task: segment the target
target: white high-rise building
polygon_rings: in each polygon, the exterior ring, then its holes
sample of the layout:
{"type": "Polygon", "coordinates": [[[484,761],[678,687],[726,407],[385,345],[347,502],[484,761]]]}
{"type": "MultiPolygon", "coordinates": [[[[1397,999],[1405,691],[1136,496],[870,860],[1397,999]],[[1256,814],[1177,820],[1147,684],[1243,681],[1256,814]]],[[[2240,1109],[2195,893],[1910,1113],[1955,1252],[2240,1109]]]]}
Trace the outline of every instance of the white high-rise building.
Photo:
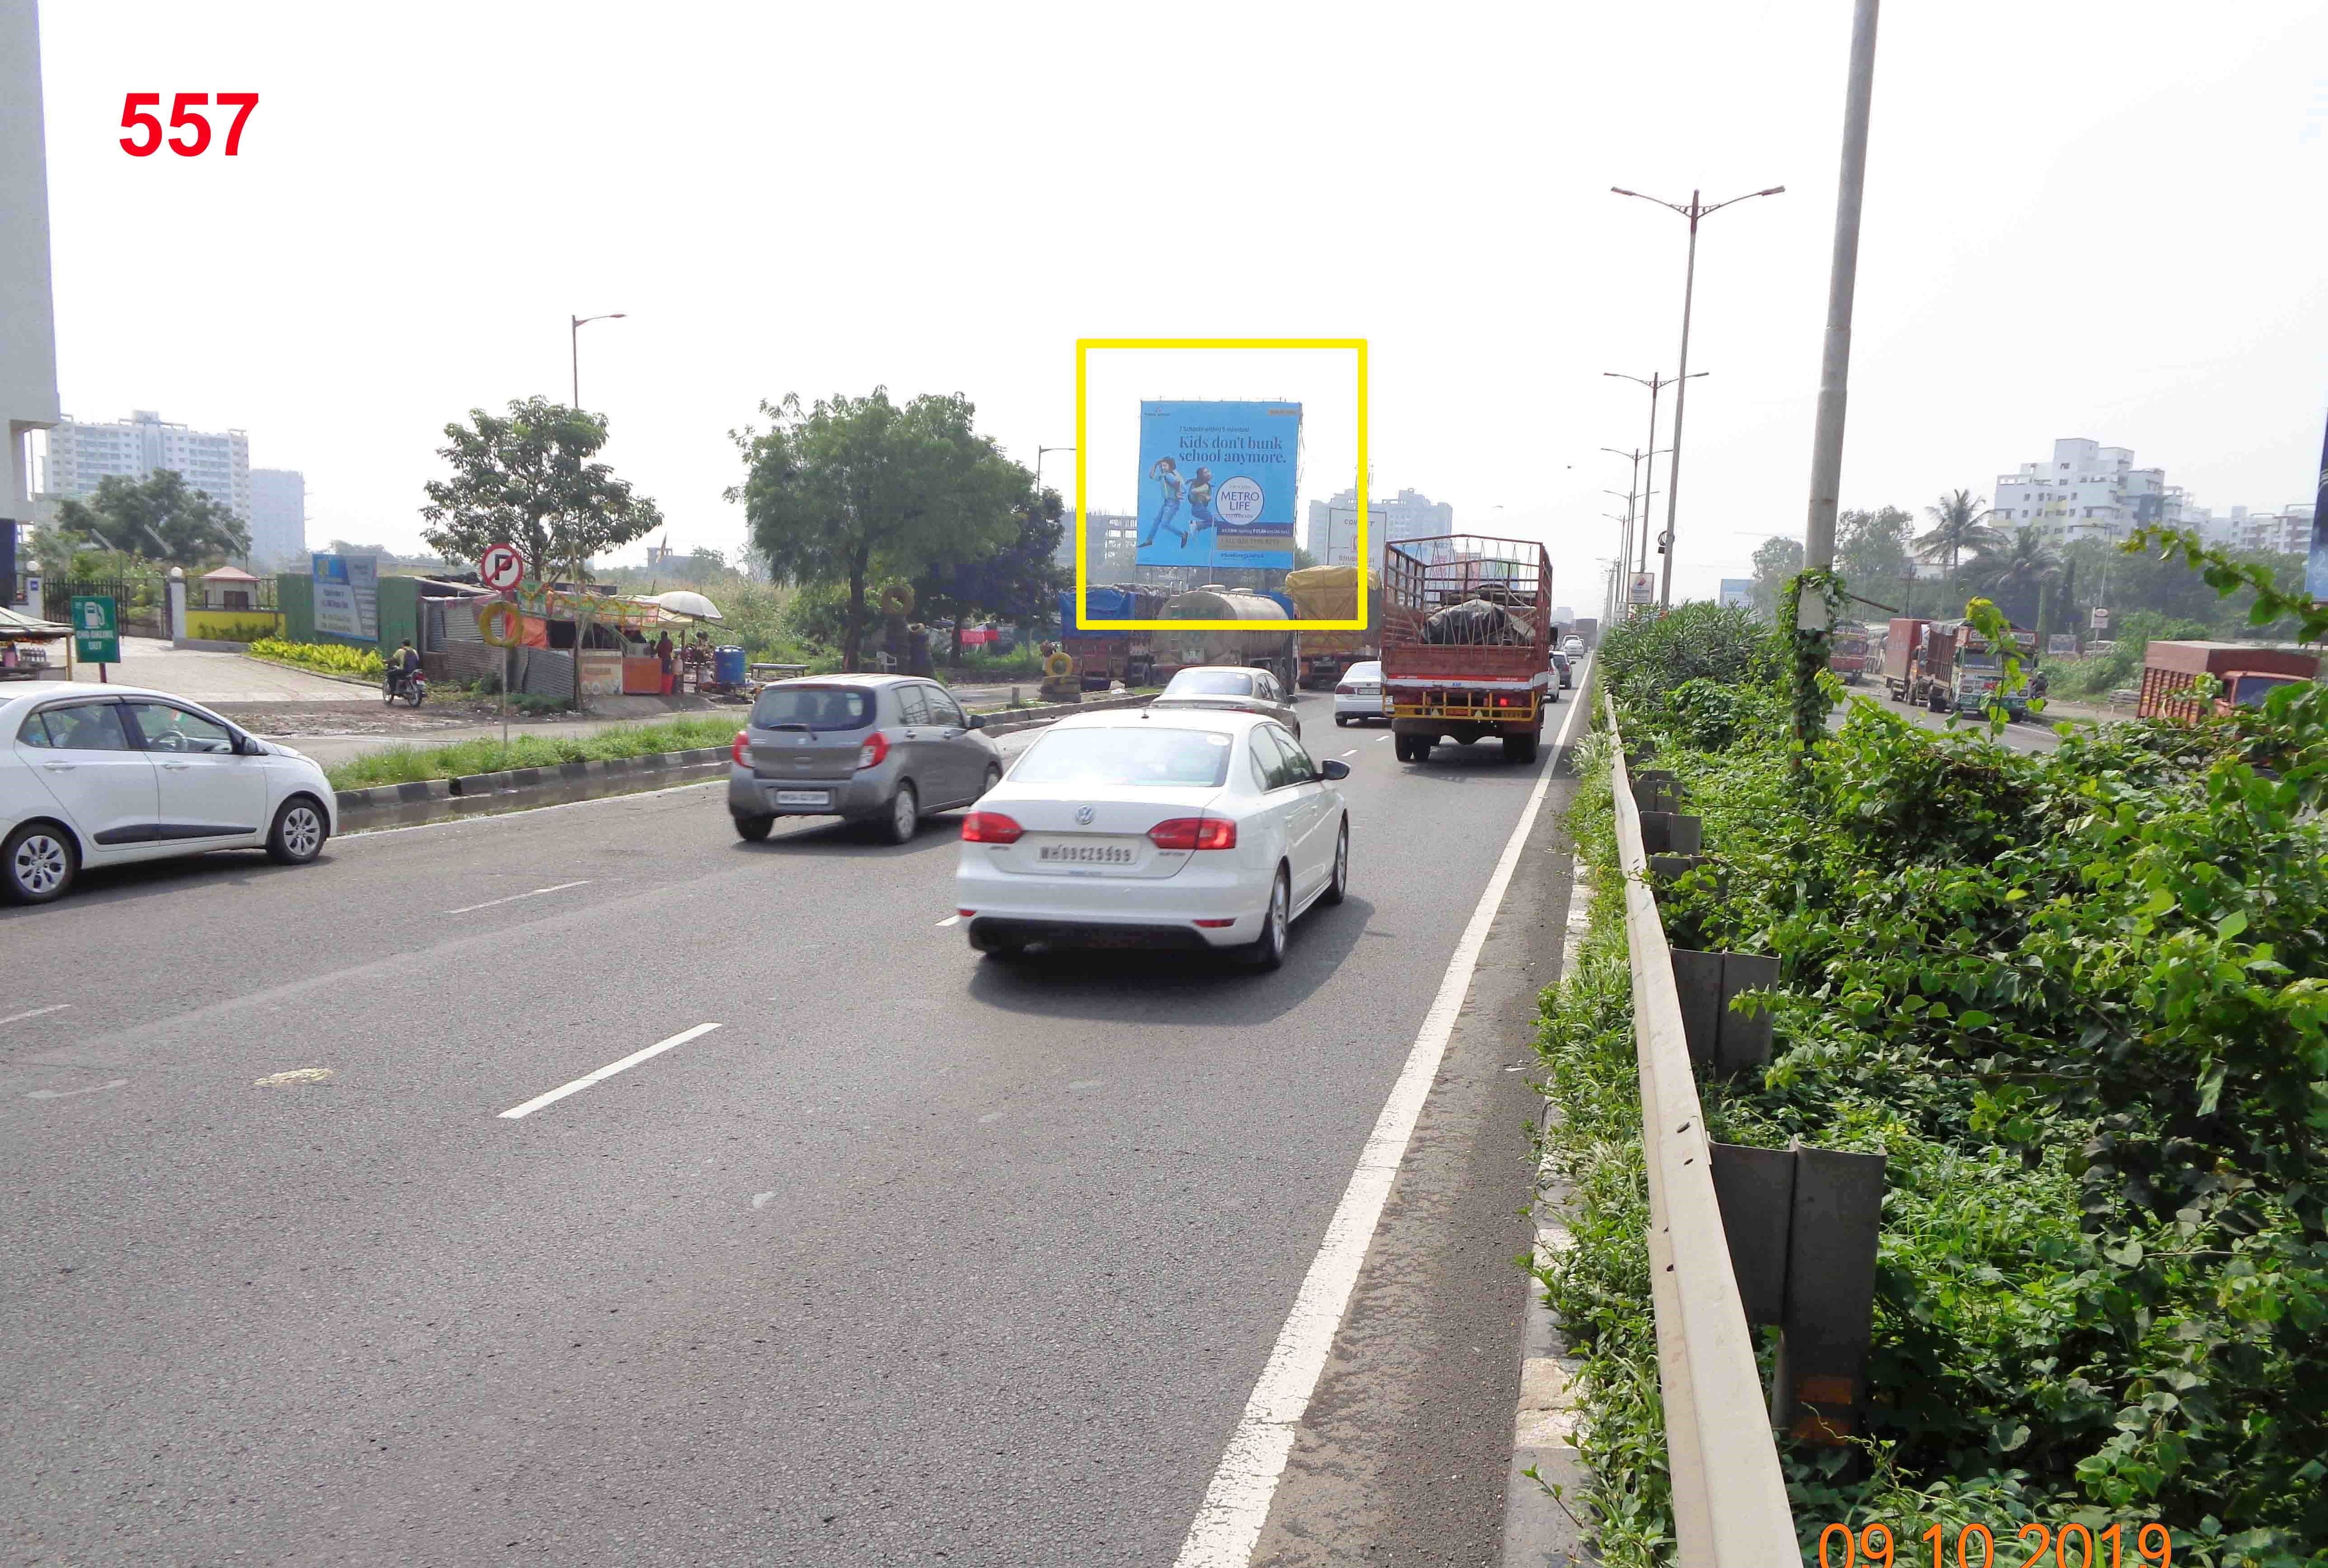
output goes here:
{"type": "Polygon", "coordinates": [[[2220,518],[2209,508],[2185,508],[2185,526],[2196,526],[2205,543],[2229,549],[2303,555],[2308,554],[2315,507],[2312,502],[2290,503],[2276,511],[2257,511],[2244,506],[2230,506],[2220,518]]]}
{"type": "MultiPolygon", "coordinates": [[[[1394,498],[1371,497],[1368,502],[1368,553],[1372,568],[1379,573],[1383,566],[1388,544],[1450,535],[1455,531],[1452,504],[1433,501],[1412,489],[1400,490],[1394,498]]],[[[1354,488],[1345,490],[1328,501],[1310,501],[1307,547],[1320,565],[1354,565],[1356,495],[1354,488]]]]}
{"type": "Polygon", "coordinates": [[[2055,542],[2122,539],[2136,527],[2182,522],[2182,491],[2165,484],[2161,468],[2135,469],[2131,449],[2104,445],[2087,438],[2064,438],[2054,442],[2051,462],[2024,463],[2016,473],[1999,475],[1995,490],[1991,524],[2007,531],[2025,523],[2040,527],[2055,542]]]}
{"type": "Polygon", "coordinates": [[[188,486],[227,506],[246,527],[252,523],[252,493],[247,435],[240,430],[208,434],[163,421],[157,412],[140,409],[125,421],[107,424],[85,423],[66,415],[48,434],[48,458],[43,490],[57,498],[84,499],[94,492],[102,478],[117,475],[143,481],[159,469],[175,470],[188,486]]]}
{"type": "Polygon", "coordinates": [[[258,469],[249,471],[250,507],[249,523],[251,537],[249,562],[252,570],[304,570],[308,566],[304,476],[296,471],[258,469]]]}

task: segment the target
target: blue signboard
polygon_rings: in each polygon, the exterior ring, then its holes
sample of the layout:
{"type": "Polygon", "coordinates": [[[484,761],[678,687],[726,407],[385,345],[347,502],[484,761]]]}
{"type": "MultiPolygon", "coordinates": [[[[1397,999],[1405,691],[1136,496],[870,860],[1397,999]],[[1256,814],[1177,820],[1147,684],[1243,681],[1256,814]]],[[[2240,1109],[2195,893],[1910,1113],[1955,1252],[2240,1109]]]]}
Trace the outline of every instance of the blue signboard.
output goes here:
{"type": "Polygon", "coordinates": [[[1280,403],[1142,401],[1141,416],[1140,512],[1135,561],[1143,565],[1289,569],[1292,565],[1300,405],[1280,403]]]}

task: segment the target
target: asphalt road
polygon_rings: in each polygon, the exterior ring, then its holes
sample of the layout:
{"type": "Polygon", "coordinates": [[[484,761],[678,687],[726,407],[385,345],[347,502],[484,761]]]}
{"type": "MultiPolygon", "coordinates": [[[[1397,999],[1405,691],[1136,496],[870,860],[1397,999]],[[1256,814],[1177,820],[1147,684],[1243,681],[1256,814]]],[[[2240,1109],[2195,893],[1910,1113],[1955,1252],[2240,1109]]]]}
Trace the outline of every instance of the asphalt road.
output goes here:
{"type": "MultiPolygon", "coordinates": [[[[97,874],[60,905],[0,913],[0,1327],[14,1352],[0,1366],[0,1521],[16,1563],[353,1562],[1171,1563],[1180,1550],[1491,874],[1542,774],[1483,746],[1421,770],[1396,763],[1385,730],[1337,730],[1313,696],[1301,702],[1312,752],[1351,762],[1352,897],[1299,923],[1285,968],[1263,976],[1181,956],[1091,956],[1006,967],[972,956],[950,917],[955,830],[944,817],[897,849],[815,821],[740,844],[716,785],[343,839],[306,869],[231,856],[97,874]],[[515,1121],[501,1114],[676,1034],[718,1026],[515,1121]]],[[[1554,977],[1569,876],[1559,779],[1544,798],[1275,1489],[1254,1562],[1495,1563],[1517,1385],[1534,993],[1554,977]]]]}
{"type": "MultiPolygon", "coordinates": [[[[2052,721],[2042,714],[2033,714],[2023,721],[2008,724],[1995,741],[2009,749],[2028,753],[2051,751],[2060,742],[2052,721]]],[[[1850,703],[1864,703],[1934,732],[1948,733],[1950,729],[1949,715],[1931,712],[1929,708],[1890,701],[1880,686],[1854,688],[1850,703]]],[[[1980,716],[1963,716],[1953,726],[1957,733],[1985,737],[1988,721],[1980,716]]],[[[1849,708],[1847,705],[1836,708],[1830,715],[1830,727],[1839,727],[1849,708]]]]}

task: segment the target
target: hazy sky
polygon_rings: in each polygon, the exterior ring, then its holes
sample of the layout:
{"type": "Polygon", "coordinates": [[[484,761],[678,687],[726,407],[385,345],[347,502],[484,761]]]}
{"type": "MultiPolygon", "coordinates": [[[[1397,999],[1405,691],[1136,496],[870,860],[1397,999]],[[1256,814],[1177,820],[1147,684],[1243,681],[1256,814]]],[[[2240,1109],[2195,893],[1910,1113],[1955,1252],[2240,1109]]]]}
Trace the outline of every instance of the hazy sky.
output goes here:
{"type": "MultiPolygon", "coordinates": [[[[1374,488],[1451,500],[1460,526],[1539,535],[1551,544],[1566,598],[1589,602],[1628,470],[1598,449],[1639,444],[1647,395],[1601,373],[1674,368],[1685,224],[1609,186],[1712,199],[1785,184],[1704,223],[1681,492],[1677,591],[1708,595],[1769,531],[1800,532],[1827,280],[1848,0],[1507,6],[407,4],[394,6],[48,0],[42,12],[61,376],[68,412],[108,420],[142,406],[199,427],[247,429],[254,463],[306,472],[312,535],[410,545],[444,424],[473,406],[568,389],[568,313],[627,312],[582,331],[582,401],[612,417],[608,459],[663,506],[674,545],[741,543],[731,430],[782,393],[963,391],[1014,456],[1072,442],[1077,336],[1363,336],[1370,340],[1374,488]],[[258,90],[239,156],[129,158],[117,146],[125,92],[258,90]]],[[[1922,506],[1946,487],[1979,492],[2065,434],[2128,445],[2204,504],[2271,506],[2310,498],[2328,392],[2328,8],[2313,0],[1892,3],[1879,52],[1844,503],[1922,506]]],[[[1348,482],[1324,391],[1307,422],[1305,502],[1348,482]]],[[[1094,445],[1094,504],[1131,501],[1131,402],[1094,445]]],[[[1275,397],[1294,388],[1141,376],[1119,395],[1275,397]]]]}

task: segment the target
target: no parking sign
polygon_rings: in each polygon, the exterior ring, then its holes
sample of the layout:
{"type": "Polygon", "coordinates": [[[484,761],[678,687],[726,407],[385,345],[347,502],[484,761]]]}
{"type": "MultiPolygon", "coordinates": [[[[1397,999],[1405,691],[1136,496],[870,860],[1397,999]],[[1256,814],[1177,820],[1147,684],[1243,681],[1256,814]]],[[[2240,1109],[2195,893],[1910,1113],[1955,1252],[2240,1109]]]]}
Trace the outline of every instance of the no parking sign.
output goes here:
{"type": "Polygon", "coordinates": [[[501,592],[515,588],[521,581],[525,565],[523,557],[514,546],[505,543],[492,545],[483,554],[479,564],[480,579],[485,586],[501,592]]]}

